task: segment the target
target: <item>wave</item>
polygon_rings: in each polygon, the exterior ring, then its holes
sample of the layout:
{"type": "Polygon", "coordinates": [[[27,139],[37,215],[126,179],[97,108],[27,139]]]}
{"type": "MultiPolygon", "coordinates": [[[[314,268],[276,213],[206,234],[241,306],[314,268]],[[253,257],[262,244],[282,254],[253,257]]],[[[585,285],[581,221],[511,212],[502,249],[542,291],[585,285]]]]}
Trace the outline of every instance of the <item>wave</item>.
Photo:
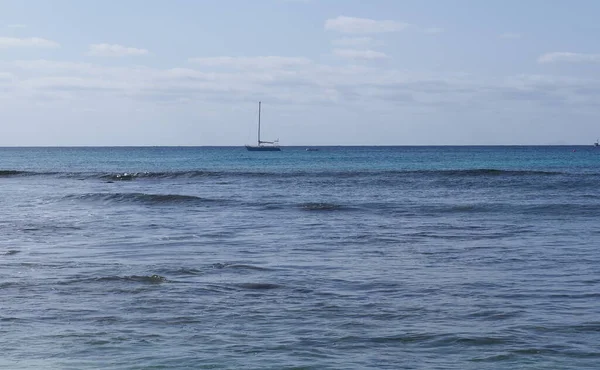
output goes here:
{"type": "Polygon", "coordinates": [[[151,275],[143,276],[145,275],[118,276],[114,276],[104,277],[93,279],[96,281],[112,281],[135,282],[157,284],[162,283],[167,281],[167,279],[160,275],[155,274],[151,275]]]}
{"type": "Polygon", "coordinates": [[[137,193],[87,193],[85,194],[69,195],[63,198],[69,200],[99,201],[103,202],[126,203],[138,203],[154,205],[184,204],[188,204],[192,205],[197,204],[204,204],[213,201],[210,199],[197,197],[197,196],[173,194],[159,194],[137,193]]]}
{"type": "Polygon", "coordinates": [[[247,270],[268,271],[272,269],[253,265],[244,264],[230,263],[215,263],[210,266],[214,269],[222,269],[227,268],[232,269],[247,270]]]}
{"type": "Polygon", "coordinates": [[[413,206],[409,206],[405,209],[400,208],[410,214],[419,215],[430,215],[432,216],[446,214],[469,214],[488,213],[511,214],[533,215],[542,216],[579,216],[583,217],[600,216],[600,208],[597,204],[557,203],[533,203],[529,204],[525,203],[477,203],[475,204],[434,204],[413,206]]]}
{"type": "Polygon", "coordinates": [[[239,288],[250,290],[269,290],[281,288],[282,286],[278,284],[270,283],[240,283],[238,284],[233,284],[239,288]]]}
{"type": "Polygon", "coordinates": [[[564,174],[563,172],[553,171],[529,170],[507,170],[488,168],[483,168],[479,169],[472,169],[450,170],[414,171],[420,173],[427,173],[444,175],[449,176],[513,176],[550,175],[559,175],[564,174]]]}
{"type": "Polygon", "coordinates": [[[137,179],[165,179],[188,178],[215,176],[219,176],[223,174],[222,172],[212,171],[203,171],[195,170],[193,171],[184,171],[162,172],[138,172],[130,173],[126,172],[120,173],[100,173],[88,175],[91,177],[96,177],[100,179],[111,181],[129,181],[137,179]]]}
{"type": "Polygon", "coordinates": [[[23,176],[21,175],[25,175],[30,174],[32,173],[26,171],[10,170],[0,170],[0,177],[23,176]]]}
{"type": "Polygon", "coordinates": [[[298,206],[303,210],[308,211],[334,211],[339,210],[350,209],[349,208],[342,205],[332,203],[318,202],[311,202],[307,203],[302,203],[298,206]]]}
{"type": "MultiPolygon", "coordinates": [[[[111,182],[120,181],[128,181],[146,179],[166,179],[212,177],[274,177],[278,178],[305,177],[325,177],[350,178],[368,176],[400,176],[411,175],[457,177],[498,176],[542,176],[563,175],[568,173],[557,171],[531,170],[514,170],[487,168],[477,168],[473,169],[444,169],[440,170],[434,169],[412,170],[408,169],[402,170],[389,169],[375,170],[330,170],[312,171],[304,170],[283,172],[279,171],[220,171],[200,170],[178,171],[136,172],[38,172],[15,170],[0,170],[0,177],[21,176],[57,176],[65,178],[90,179],[97,179],[111,182]]],[[[588,175],[598,175],[596,172],[588,175]]]]}
{"type": "Polygon", "coordinates": [[[159,284],[164,283],[168,281],[166,277],[156,274],[151,275],[142,275],[116,276],[89,277],[81,278],[77,278],[60,281],[58,284],[61,285],[68,285],[84,283],[110,283],[114,282],[133,283],[155,284],[159,284]]]}

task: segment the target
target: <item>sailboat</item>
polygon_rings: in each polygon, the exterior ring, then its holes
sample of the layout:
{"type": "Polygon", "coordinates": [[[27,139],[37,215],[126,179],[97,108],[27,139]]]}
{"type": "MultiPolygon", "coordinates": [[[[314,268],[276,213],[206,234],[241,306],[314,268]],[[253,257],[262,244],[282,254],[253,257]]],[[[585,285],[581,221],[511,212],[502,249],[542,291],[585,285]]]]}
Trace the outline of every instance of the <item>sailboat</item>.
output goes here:
{"type": "Polygon", "coordinates": [[[600,138],[599,140],[596,140],[595,144],[594,142],[594,147],[599,147],[600,145],[600,138]]]}
{"type": "Polygon", "coordinates": [[[279,143],[278,139],[274,141],[262,141],[260,135],[261,113],[261,103],[259,100],[258,111],[258,138],[256,146],[250,145],[245,146],[248,151],[280,151],[279,143]]]}

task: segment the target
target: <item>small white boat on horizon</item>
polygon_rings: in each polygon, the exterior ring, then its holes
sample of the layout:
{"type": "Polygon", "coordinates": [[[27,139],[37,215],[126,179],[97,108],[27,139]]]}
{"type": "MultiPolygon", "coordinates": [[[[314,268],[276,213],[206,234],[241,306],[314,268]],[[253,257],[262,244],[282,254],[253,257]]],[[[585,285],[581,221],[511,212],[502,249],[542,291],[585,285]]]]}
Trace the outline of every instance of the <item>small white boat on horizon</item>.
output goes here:
{"type": "Polygon", "coordinates": [[[260,136],[261,118],[261,103],[259,100],[258,111],[258,137],[256,146],[250,145],[244,145],[248,151],[281,151],[279,144],[279,140],[269,141],[262,141],[260,136]]]}

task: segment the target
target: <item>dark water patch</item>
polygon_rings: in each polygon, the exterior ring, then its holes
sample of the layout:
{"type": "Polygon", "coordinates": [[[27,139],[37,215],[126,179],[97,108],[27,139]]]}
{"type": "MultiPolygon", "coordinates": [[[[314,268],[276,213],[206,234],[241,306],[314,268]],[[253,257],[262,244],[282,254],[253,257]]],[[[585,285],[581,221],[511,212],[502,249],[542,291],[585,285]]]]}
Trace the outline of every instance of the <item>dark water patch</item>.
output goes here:
{"type": "Polygon", "coordinates": [[[246,264],[228,263],[215,263],[210,266],[213,269],[228,269],[242,271],[240,270],[257,271],[271,271],[272,269],[264,267],[253,265],[246,264]]]}
{"type": "Polygon", "coordinates": [[[343,343],[363,343],[366,341],[368,341],[382,345],[398,343],[406,344],[411,343],[423,343],[431,341],[437,338],[438,336],[434,334],[420,333],[405,333],[407,334],[402,334],[386,336],[365,338],[366,337],[352,336],[345,336],[336,340],[336,342],[343,343]]]}
{"type": "Polygon", "coordinates": [[[201,275],[205,273],[205,271],[199,269],[191,268],[181,268],[174,270],[170,270],[169,272],[175,275],[201,275]]]}
{"type": "Polygon", "coordinates": [[[67,285],[83,283],[90,282],[109,283],[114,282],[123,282],[128,283],[132,282],[136,283],[153,284],[157,284],[164,283],[168,281],[165,277],[157,274],[151,275],[141,275],[119,276],[110,276],[90,278],[78,279],[72,279],[64,281],[59,284],[63,285],[67,285]]]}
{"type": "Polygon", "coordinates": [[[486,310],[479,310],[475,312],[468,315],[468,317],[480,319],[485,320],[499,321],[503,320],[512,319],[523,315],[526,312],[517,310],[513,311],[486,310]]]}
{"type": "Polygon", "coordinates": [[[547,176],[560,175],[564,174],[563,172],[551,171],[529,170],[507,170],[488,168],[482,168],[480,169],[470,169],[456,170],[422,171],[416,171],[419,172],[428,172],[432,174],[436,174],[448,176],[466,176],[470,177],[487,176],[525,176],[538,175],[547,176]]]}
{"type": "Polygon", "coordinates": [[[63,198],[69,200],[98,201],[108,203],[135,203],[151,205],[204,205],[215,201],[215,200],[188,195],[170,194],[128,193],[85,193],[87,194],[70,195],[63,198]]]}
{"type": "Polygon", "coordinates": [[[308,203],[303,203],[299,204],[299,208],[305,211],[331,211],[348,210],[351,208],[345,206],[333,203],[319,202],[310,202],[308,203]]]}
{"type": "Polygon", "coordinates": [[[444,335],[443,338],[438,339],[434,342],[436,346],[452,346],[456,345],[467,346],[489,346],[510,345],[515,343],[515,338],[511,337],[482,336],[474,337],[462,336],[458,335],[444,335]]]}
{"type": "Polygon", "coordinates": [[[513,353],[519,355],[555,355],[560,353],[560,351],[553,349],[547,348],[543,348],[529,347],[531,348],[526,348],[518,349],[511,351],[513,353]]]}
{"type": "Polygon", "coordinates": [[[253,265],[246,264],[226,263],[214,263],[207,267],[199,268],[192,268],[188,267],[174,268],[161,270],[161,272],[171,275],[175,275],[186,276],[184,275],[194,276],[206,274],[212,270],[226,270],[234,272],[255,271],[271,271],[272,269],[264,267],[253,265]]]}
{"type": "Polygon", "coordinates": [[[568,216],[600,216],[600,204],[587,204],[565,203],[547,203],[545,204],[523,205],[514,207],[516,210],[526,214],[539,215],[568,216]]]}
{"type": "Polygon", "coordinates": [[[595,293],[589,292],[591,293],[569,294],[568,293],[562,294],[559,293],[555,294],[543,295],[543,297],[546,297],[552,299],[556,299],[561,300],[565,299],[572,300],[582,299],[586,300],[591,298],[600,300],[600,292],[593,292],[595,293]]]}
{"type": "Polygon", "coordinates": [[[0,177],[9,177],[13,176],[26,175],[31,173],[25,171],[11,170],[0,170],[0,177]]]}
{"type": "Polygon", "coordinates": [[[70,225],[57,225],[39,224],[37,225],[29,225],[21,228],[18,230],[28,233],[43,233],[50,234],[71,233],[77,231],[82,230],[82,227],[70,225]]]}
{"type": "Polygon", "coordinates": [[[266,271],[270,271],[271,269],[263,267],[253,265],[243,264],[231,264],[226,267],[233,269],[240,270],[247,270],[266,271]]]}
{"type": "Polygon", "coordinates": [[[141,276],[136,275],[121,277],[114,277],[100,278],[96,281],[127,281],[144,283],[155,284],[163,283],[168,280],[164,277],[159,275],[153,274],[155,275],[141,276]]]}
{"type": "Polygon", "coordinates": [[[269,290],[278,289],[282,287],[282,285],[271,283],[237,283],[239,284],[234,284],[234,286],[244,289],[249,290],[269,290]]]}
{"type": "Polygon", "coordinates": [[[23,287],[27,286],[27,284],[23,282],[15,281],[3,281],[5,282],[0,282],[0,289],[17,287],[23,287]]]}
{"type": "Polygon", "coordinates": [[[333,177],[338,179],[357,178],[361,177],[372,178],[380,177],[385,178],[396,177],[400,178],[409,176],[414,177],[502,177],[552,176],[564,175],[564,172],[556,171],[532,170],[516,170],[485,168],[474,169],[434,169],[412,170],[408,169],[404,170],[371,170],[337,171],[321,171],[312,173],[307,171],[295,171],[278,175],[281,176],[300,176],[323,177],[333,177]]]}
{"type": "MultiPolygon", "coordinates": [[[[464,241],[487,240],[500,239],[513,237],[515,235],[511,233],[506,233],[496,232],[490,231],[486,233],[480,233],[476,234],[472,233],[454,232],[438,232],[433,230],[431,231],[427,231],[415,232],[407,233],[405,236],[413,238],[435,239],[446,240],[464,241]]],[[[435,251],[430,254],[440,254],[445,252],[435,251]]]]}
{"type": "Polygon", "coordinates": [[[548,334],[560,336],[567,334],[569,335],[576,334],[595,334],[600,333],[600,322],[592,321],[593,322],[588,322],[568,324],[563,324],[559,323],[543,325],[525,325],[518,328],[520,330],[547,336],[548,334]]]}
{"type": "Polygon", "coordinates": [[[49,171],[51,172],[47,172],[25,171],[19,170],[0,170],[0,178],[5,177],[20,177],[43,176],[55,176],[60,175],[65,173],[49,171]]]}
{"type": "Polygon", "coordinates": [[[264,210],[280,210],[285,208],[285,205],[281,203],[276,203],[268,202],[266,203],[262,202],[264,203],[254,204],[250,206],[256,206],[264,210]]]}
{"type": "Polygon", "coordinates": [[[472,358],[468,361],[475,362],[488,362],[495,363],[510,360],[516,357],[514,354],[504,353],[500,354],[494,355],[489,356],[472,358]]]}
{"type": "Polygon", "coordinates": [[[16,317],[0,317],[0,322],[16,322],[23,321],[23,319],[16,317]]]}
{"type": "Polygon", "coordinates": [[[437,215],[454,214],[513,214],[547,216],[600,216],[600,204],[554,203],[529,204],[525,203],[465,203],[461,204],[431,204],[407,206],[403,210],[407,212],[411,211],[415,215],[426,215],[433,216],[437,215]]]}
{"type": "Polygon", "coordinates": [[[17,254],[21,252],[20,250],[7,250],[7,251],[3,253],[3,255],[8,256],[16,255],[17,254]]]}

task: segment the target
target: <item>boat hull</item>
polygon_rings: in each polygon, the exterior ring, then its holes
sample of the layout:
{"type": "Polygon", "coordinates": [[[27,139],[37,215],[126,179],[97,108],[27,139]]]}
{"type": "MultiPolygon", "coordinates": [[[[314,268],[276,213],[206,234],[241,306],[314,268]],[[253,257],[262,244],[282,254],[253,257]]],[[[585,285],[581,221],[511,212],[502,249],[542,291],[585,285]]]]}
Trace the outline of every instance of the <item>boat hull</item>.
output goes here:
{"type": "Polygon", "coordinates": [[[252,146],[246,145],[246,149],[249,151],[280,151],[282,150],[278,147],[272,146],[252,146]]]}

